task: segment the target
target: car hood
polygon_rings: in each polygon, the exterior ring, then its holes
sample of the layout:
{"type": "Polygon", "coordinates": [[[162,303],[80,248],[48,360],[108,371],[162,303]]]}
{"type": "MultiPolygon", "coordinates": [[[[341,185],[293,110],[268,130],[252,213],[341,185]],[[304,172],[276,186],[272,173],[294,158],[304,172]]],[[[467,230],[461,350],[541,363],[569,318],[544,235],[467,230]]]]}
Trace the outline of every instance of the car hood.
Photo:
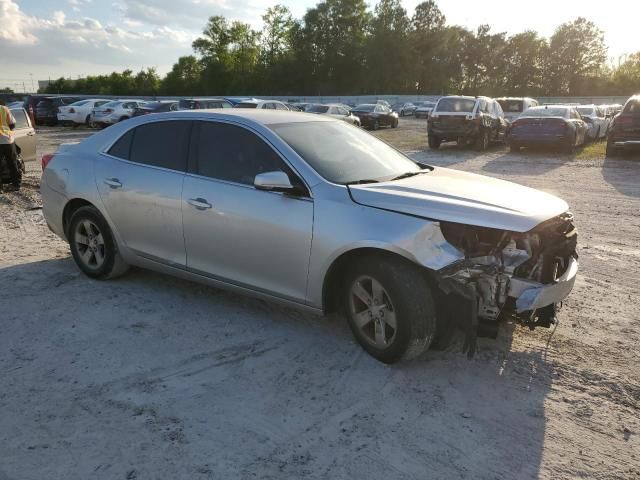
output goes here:
{"type": "Polygon", "coordinates": [[[436,220],[521,232],[529,231],[542,222],[566,212],[569,207],[565,201],[549,194],[513,183],[488,177],[450,169],[436,167],[433,171],[396,181],[349,186],[352,198],[358,204],[436,220]]]}

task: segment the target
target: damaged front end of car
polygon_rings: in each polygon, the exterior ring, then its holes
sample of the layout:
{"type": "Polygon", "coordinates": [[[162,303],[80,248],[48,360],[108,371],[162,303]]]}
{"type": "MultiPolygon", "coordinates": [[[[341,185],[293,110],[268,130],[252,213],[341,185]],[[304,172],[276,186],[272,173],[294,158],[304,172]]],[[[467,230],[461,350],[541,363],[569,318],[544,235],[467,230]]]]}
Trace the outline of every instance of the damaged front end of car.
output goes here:
{"type": "MultiPolygon", "coordinates": [[[[437,271],[437,281],[443,297],[438,311],[448,331],[453,327],[462,328],[466,337],[464,349],[470,356],[475,353],[477,336],[496,337],[498,320],[505,318],[515,319],[532,329],[539,326],[548,328],[556,322],[557,307],[573,288],[578,268],[576,248],[577,244],[577,231],[573,224],[573,214],[566,213],[543,222],[528,232],[515,232],[441,221],[440,228],[445,239],[463,254],[464,258],[437,271]]],[[[441,331],[440,335],[448,334],[441,331]]]]}

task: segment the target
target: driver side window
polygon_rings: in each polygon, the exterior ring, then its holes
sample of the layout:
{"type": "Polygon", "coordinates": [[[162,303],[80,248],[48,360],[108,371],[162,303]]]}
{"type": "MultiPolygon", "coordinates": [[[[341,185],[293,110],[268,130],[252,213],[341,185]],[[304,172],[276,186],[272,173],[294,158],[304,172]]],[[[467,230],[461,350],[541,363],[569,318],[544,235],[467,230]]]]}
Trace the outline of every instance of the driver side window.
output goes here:
{"type": "Polygon", "coordinates": [[[199,122],[199,128],[196,134],[192,148],[195,154],[194,173],[207,177],[252,186],[256,175],[272,171],[285,171],[288,175],[293,185],[301,183],[286,164],[272,148],[254,133],[242,127],[218,122],[199,122]]]}

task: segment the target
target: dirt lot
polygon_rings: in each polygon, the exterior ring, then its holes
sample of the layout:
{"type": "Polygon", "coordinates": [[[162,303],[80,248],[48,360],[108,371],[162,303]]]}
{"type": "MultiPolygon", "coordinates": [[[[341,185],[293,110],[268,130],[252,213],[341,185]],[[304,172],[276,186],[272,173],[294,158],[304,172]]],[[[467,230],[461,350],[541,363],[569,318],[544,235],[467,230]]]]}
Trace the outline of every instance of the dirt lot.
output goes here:
{"type": "MultiPolygon", "coordinates": [[[[497,340],[481,340],[479,353],[471,361],[459,353],[460,344],[412,362],[388,367],[363,354],[340,318],[321,318],[149,272],[138,270],[107,284],[86,279],[74,266],[67,245],[47,231],[39,207],[39,165],[31,165],[23,191],[0,196],[0,480],[291,478],[336,479],[507,479],[640,478],[640,299],[640,162],[631,158],[611,160],[595,155],[589,159],[546,153],[512,155],[499,146],[485,154],[444,146],[440,152],[415,151],[411,154],[422,161],[511,180],[560,195],[570,203],[580,232],[581,272],[574,291],[561,312],[556,332],[504,325],[497,340]]],[[[396,129],[378,133],[405,150],[423,149],[425,122],[407,119],[396,129]]],[[[53,150],[58,143],[77,139],[90,133],[54,129],[39,133],[40,155],[53,150]]]]}

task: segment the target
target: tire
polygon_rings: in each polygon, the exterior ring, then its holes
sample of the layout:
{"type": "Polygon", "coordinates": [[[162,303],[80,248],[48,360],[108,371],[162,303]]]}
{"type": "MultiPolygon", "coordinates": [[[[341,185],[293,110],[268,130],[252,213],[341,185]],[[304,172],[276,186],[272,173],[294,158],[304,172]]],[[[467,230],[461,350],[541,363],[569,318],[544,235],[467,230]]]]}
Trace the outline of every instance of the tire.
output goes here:
{"type": "Polygon", "coordinates": [[[74,261],[81,271],[91,278],[103,280],[114,278],[123,274],[128,270],[128,266],[121,257],[111,231],[106,221],[94,206],[84,206],[75,211],[71,217],[67,231],[67,236],[74,261]]]}
{"type": "Polygon", "coordinates": [[[379,129],[379,121],[376,119],[373,124],[372,127],[372,128],[374,131],[379,129]]]}
{"type": "Polygon", "coordinates": [[[128,119],[130,118],[126,116],[122,116],[118,121],[119,122],[121,122],[128,119]]]}
{"type": "Polygon", "coordinates": [[[394,119],[391,125],[391,128],[397,128],[398,126],[399,121],[398,119],[394,119]]]}
{"type": "Polygon", "coordinates": [[[433,135],[428,135],[428,144],[430,149],[436,150],[440,148],[441,143],[441,139],[433,135]]]}
{"type": "Polygon", "coordinates": [[[436,319],[434,303],[429,285],[423,273],[418,267],[403,260],[376,256],[365,256],[355,261],[347,270],[342,291],[342,300],[350,327],[356,339],[365,351],[381,362],[389,364],[414,358],[425,352],[429,347],[436,334],[436,319]],[[374,289],[374,281],[378,287],[374,289]]]}
{"type": "Polygon", "coordinates": [[[609,140],[607,140],[606,151],[606,157],[615,157],[618,153],[613,143],[609,140]]]}
{"type": "Polygon", "coordinates": [[[521,149],[522,148],[518,145],[516,145],[512,144],[511,146],[510,144],[510,152],[515,153],[519,153],[521,149]]]}
{"type": "Polygon", "coordinates": [[[568,144],[565,148],[565,151],[566,153],[571,155],[575,153],[576,149],[577,139],[577,133],[576,136],[572,142],[568,144]]]}
{"type": "Polygon", "coordinates": [[[475,142],[475,146],[476,150],[481,151],[485,151],[488,149],[489,145],[489,131],[486,129],[482,129],[475,142]]]}

